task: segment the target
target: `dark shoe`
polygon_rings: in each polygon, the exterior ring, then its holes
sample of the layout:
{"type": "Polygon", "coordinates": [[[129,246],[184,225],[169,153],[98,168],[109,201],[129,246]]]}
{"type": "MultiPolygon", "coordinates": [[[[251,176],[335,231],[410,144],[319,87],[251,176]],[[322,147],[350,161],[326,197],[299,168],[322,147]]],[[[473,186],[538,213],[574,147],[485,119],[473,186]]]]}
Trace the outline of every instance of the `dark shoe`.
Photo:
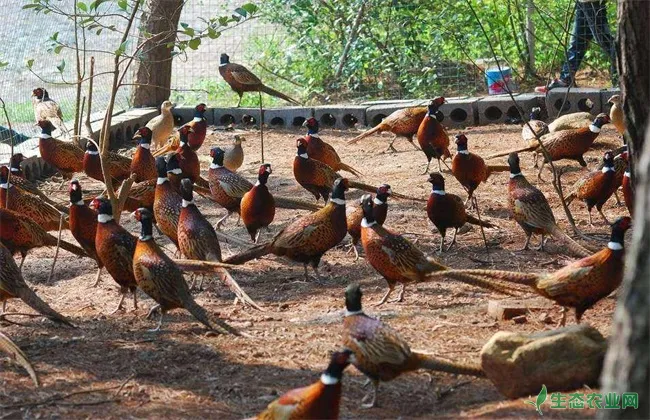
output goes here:
{"type": "Polygon", "coordinates": [[[535,88],[536,93],[537,92],[544,93],[552,89],[557,88],[568,88],[571,84],[572,83],[568,80],[558,79],[554,79],[554,80],[545,86],[539,86],[535,88]]]}

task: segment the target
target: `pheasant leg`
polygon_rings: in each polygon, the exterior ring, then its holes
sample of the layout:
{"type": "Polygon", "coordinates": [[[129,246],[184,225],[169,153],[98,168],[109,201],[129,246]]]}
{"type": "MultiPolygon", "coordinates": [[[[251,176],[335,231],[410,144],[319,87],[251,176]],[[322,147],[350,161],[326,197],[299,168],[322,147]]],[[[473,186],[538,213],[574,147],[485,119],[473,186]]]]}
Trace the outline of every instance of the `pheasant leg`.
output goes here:
{"type": "Polygon", "coordinates": [[[240,107],[243,96],[243,93],[239,93],[238,91],[239,96],[239,100],[236,106],[236,108],[239,108],[240,107]]]}
{"type": "Polygon", "coordinates": [[[394,288],[394,284],[389,284],[389,289],[382,298],[375,306],[379,306],[385,303],[392,292],[394,288]]]}
{"type": "Polygon", "coordinates": [[[121,310],[122,310],[122,305],[125,298],[125,293],[123,292],[122,291],[120,299],[117,306],[109,315],[112,315],[116,313],[121,310]]]}
{"type": "Polygon", "coordinates": [[[22,272],[23,265],[25,261],[26,255],[27,254],[22,254],[21,262],[19,267],[19,271],[22,272]]]}
{"type": "Polygon", "coordinates": [[[399,302],[403,302],[403,300],[405,289],[405,283],[402,283],[401,286],[400,291],[397,298],[393,302],[397,303],[399,302]]]}
{"type": "Polygon", "coordinates": [[[216,227],[218,231],[219,230],[220,230],[222,225],[224,224],[226,219],[230,216],[232,212],[228,211],[226,215],[217,221],[216,227]]]}
{"type": "Polygon", "coordinates": [[[150,329],[149,332],[159,332],[161,329],[163,321],[164,315],[164,313],[161,309],[160,314],[160,316],[158,324],[156,328],[154,329],[150,329]]]}
{"type": "Polygon", "coordinates": [[[458,228],[456,228],[452,237],[452,241],[448,247],[447,247],[446,251],[449,251],[456,242],[457,235],[458,231],[458,228]]]}
{"type": "Polygon", "coordinates": [[[373,388],[371,392],[365,396],[362,400],[362,408],[366,408],[366,409],[375,407],[376,406],[376,402],[379,385],[379,381],[377,380],[372,380],[373,388]],[[370,401],[366,403],[364,402],[369,399],[370,396],[370,401]]]}
{"type": "Polygon", "coordinates": [[[5,299],[2,303],[2,312],[1,310],[0,315],[4,314],[6,311],[6,306],[7,302],[5,299]]]}
{"type": "Polygon", "coordinates": [[[445,236],[444,237],[441,233],[441,238],[439,250],[439,254],[442,254],[444,250],[445,236]]]}
{"type": "Polygon", "coordinates": [[[591,211],[591,209],[588,210],[589,221],[589,225],[593,227],[594,225],[593,226],[593,221],[591,211]]]}
{"type": "Polygon", "coordinates": [[[390,142],[388,148],[383,152],[385,153],[391,151],[394,153],[398,151],[394,148],[393,144],[397,138],[399,136],[395,135],[394,135],[390,142]]]}
{"type": "Polygon", "coordinates": [[[617,206],[621,206],[622,204],[620,199],[617,193],[618,192],[614,192],[614,195],[616,200],[616,204],[617,206]]]}
{"type": "MultiPolygon", "coordinates": [[[[432,160],[429,160],[426,167],[424,171],[421,175],[426,175],[428,173],[431,161],[432,160]]],[[[439,172],[441,172],[440,167],[440,163],[438,159],[439,172]]]]}
{"type": "Polygon", "coordinates": [[[605,222],[608,226],[612,224],[610,222],[602,211],[602,208],[599,209],[597,209],[601,216],[604,220],[605,222]]]}
{"type": "Polygon", "coordinates": [[[92,287],[97,287],[100,281],[102,271],[102,267],[99,267],[98,270],[95,281],[92,287]]]}
{"type": "Polygon", "coordinates": [[[541,237],[540,245],[538,247],[534,248],[531,248],[537,251],[544,251],[544,246],[546,241],[544,237],[544,234],[542,234],[541,237]]]}
{"type": "Polygon", "coordinates": [[[557,327],[564,327],[566,324],[566,319],[567,309],[566,307],[562,307],[561,311],[562,315],[562,317],[557,327]]]}
{"type": "Polygon", "coordinates": [[[134,289],[133,292],[133,299],[134,311],[138,309],[137,298],[137,289],[134,289]]]}
{"type": "Polygon", "coordinates": [[[257,244],[259,240],[259,238],[261,234],[261,229],[257,231],[255,237],[254,243],[257,244]]]}
{"type": "Polygon", "coordinates": [[[523,247],[518,251],[524,251],[529,249],[530,240],[531,240],[532,233],[527,233],[527,236],[526,241],[523,247]]]}

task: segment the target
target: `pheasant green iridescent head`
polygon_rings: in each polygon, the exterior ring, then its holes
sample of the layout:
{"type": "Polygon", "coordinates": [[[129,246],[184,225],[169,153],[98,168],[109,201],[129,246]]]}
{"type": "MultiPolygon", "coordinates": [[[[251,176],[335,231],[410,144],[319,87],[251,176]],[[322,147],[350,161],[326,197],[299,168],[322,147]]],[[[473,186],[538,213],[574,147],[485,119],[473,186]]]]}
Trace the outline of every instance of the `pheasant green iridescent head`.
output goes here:
{"type": "Polygon", "coordinates": [[[23,154],[21,153],[16,153],[11,157],[10,162],[10,171],[15,175],[22,175],[22,170],[20,166],[21,162],[25,159],[23,154]]]}
{"type": "Polygon", "coordinates": [[[360,200],[363,213],[363,216],[367,223],[375,222],[373,209],[374,205],[371,194],[364,194],[360,200]]]}
{"type": "Polygon", "coordinates": [[[180,186],[180,190],[182,199],[190,203],[193,199],[193,184],[190,178],[183,178],[181,181],[180,186]]]}
{"type": "Polygon", "coordinates": [[[157,177],[166,179],[167,177],[167,162],[163,156],[158,156],[155,161],[156,165],[157,177]]]}
{"type": "Polygon", "coordinates": [[[356,283],[352,283],[347,286],[345,293],[345,299],[346,311],[349,313],[354,313],[362,311],[362,292],[359,285],[356,283]]]}
{"type": "Polygon", "coordinates": [[[51,135],[55,128],[53,124],[48,120],[39,120],[37,124],[41,129],[41,134],[49,136],[51,136],[51,135]]]}
{"type": "Polygon", "coordinates": [[[611,151],[607,151],[604,155],[603,160],[603,169],[604,171],[609,170],[614,170],[614,159],[613,154],[611,151]]]}
{"type": "Polygon", "coordinates": [[[303,126],[307,127],[308,131],[308,134],[317,134],[319,131],[319,124],[317,119],[313,117],[308,118],[303,124],[303,126]]]}
{"type": "Polygon", "coordinates": [[[531,110],[530,114],[529,116],[530,120],[539,120],[541,117],[541,107],[533,107],[531,110]]]}
{"type": "Polygon", "coordinates": [[[331,201],[333,201],[337,204],[341,205],[345,205],[345,193],[349,188],[349,181],[345,178],[339,178],[334,181],[332,190],[331,201]]]}
{"type": "Polygon", "coordinates": [[[151,145],[152,134],[152,130],[145,126],[139,128],[134,136],[134,138],[138,138],[138,142],[141,147],[147,148],[146,144],[147,145],[151,145]]]}
{"type": "Polygon", "coordinates": [[[445,181],[443,177],[440,173],[434,172],[432,174],[431,172],[427,181],[432,184],[432,190],[439,191],[445,191],[445,181]]]}
{"type": "Polygon", "coordinates": [[[222,53],[220,57],[220,64],[223,65],[230,63],[228,54],[222,53]]]}
{"type": "Polygon", "coordinates": [[[436,98],[430,101],[428,105],[428,113],[430,116],[435,115],[438,111],[439,107],[443,104],[447,102],[444,97],[436,97],[436,98]]]}
{"type": "Polygon", "coordinates": [[[7,184],[9,175],[9,169],[7,166],[4,166],[0,167],[0,184],[5,185],[7,184]]]}
{"type": "Polygon", "coordinates": [[[298,138],[297,140],[296,138],[297,155],[303,158],[307,158],[308,156],[307,151],[307,147],[308,145],[306,139],[302,138],[298,138]]]}
{"type": "Polygon", "coordinates": [[[625,216],[619,218],[612,224],[611,228],[611,232],[610,241],[608,244],[608,248],[614,251],[622,251],[624,244],[624,237],[626,232],[632,225],[632,221],[630,217],[625,216]]]}
{"type": "Polygon", "coordinates": [[[178,133],[179,131],[180,141],[180,147],[184,147],[188,146],[188,138],[189,134],[194,132],[193,128],[188,125],[183,125],[183,126],[179,128],[178,133]]]}
{"type": "Polygon", "coordinates": [[[455,142],[457,146],[457,151],[460,153],[467,152],[468,150],[468,145],[467,147],[468,140],[467,138],[464,134],[460,133],[462,134],[457,134],[455,137],[455,142]]]}
{"type": "Polygon", "coordinates": [[[212,163],[217,165],[219,166],[223,166],[224,158],[225,154],[224,150],[218,147],[215,147],[210,150],[210,155],[212,158],[212,163]]]}
{"type": "Polygon", "coordinates": [[[133,215],[137,221],[141,222],[141,234],[138,240],[145,241],[152,240],[153,236],[152,235],[153,215],[151,211],[143,207],[136,209],[133,215]]]}
{"type": "Polygon", "coordinates": [[[90,208],[94,209],[100,216],[107,216],[112,217],[113,212],[111,202],[107,198],[103,197],[98,197],[93,199],[90,204],[90,208]]]}
{"type": "Polygon", "coordinates": [[[517,175],[521,174],[520,164],[520,160],[518,154],[514,152],[509,154],[508,158],[508,162],[510,170],[511,175],[517,175]]]}
{"type": "Polygon", "coordinates": [[[353,360],[354,356],[352,351],[348,349],[344,349],[346,350],[334,352],[331,357],[329,365],[321,376],[321,380],[326,386],[330,385],[331,386],[338,384],[342,378],[344,371],[353,360]]]}
{"type": "Polygon", "coordinates": [[[86,144],[86,153],[94,155],[94,154],[98,154],[98,150],[94,142],[88,141],[86,144]]]}
{"type": "Polygon", "coordinates": [[[272,173],[271,164],[265,163],[260,166],[258,172],[258,184],[261,185],[266,185],[267,182],[270,174],[272,173]]]}
{"type": "Polygon", "coordinates": [[[392,190],[389,184],[382,184],[377,188],[376,193],[376,199],[381,202],[386,203],[388,198],[388,197],[392,195],[392,190]]]}
{"type": "Polygon", "coordinates": [[[599,129],[606,124],[610,123],[611,121],[608,115],[603,113],[599,114],[598,114],[592,123],[592,127],[593,125],[599,129]]]}
{"type": "Polygon", "coordinates": [[[83,203],[82,193],[82,189],[78,179],[74,178],[69,182],[69,191],[70,203],[75,204],[83,203]]]}
{"type": "Polygon", "coordinates": [[[194,118],[198,118],[202,119],[203,118],[207,108],[207,105],[203,103],[199,103],[195,108],[194,113],[194,118]]]}

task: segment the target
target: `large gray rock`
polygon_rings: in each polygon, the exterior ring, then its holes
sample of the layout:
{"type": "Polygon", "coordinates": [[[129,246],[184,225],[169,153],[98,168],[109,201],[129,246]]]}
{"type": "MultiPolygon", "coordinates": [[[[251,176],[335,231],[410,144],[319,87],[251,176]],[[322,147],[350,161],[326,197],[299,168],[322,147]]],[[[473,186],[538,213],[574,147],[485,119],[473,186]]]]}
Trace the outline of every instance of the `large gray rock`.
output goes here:
{"type": "Polygon", "coordinates": [[[569,327],[527,335],[519,333],[498,332],[485,344],[481,352],[481,365],[487,376],[502,394],[510,398],[514,398],[538,394],[543,385],[546,385],[549,392],[575,389],[586,385],[594,385],[598,383],[607,344],[602,335],[592,327],[584,325],[576,325],[569,327]]]}

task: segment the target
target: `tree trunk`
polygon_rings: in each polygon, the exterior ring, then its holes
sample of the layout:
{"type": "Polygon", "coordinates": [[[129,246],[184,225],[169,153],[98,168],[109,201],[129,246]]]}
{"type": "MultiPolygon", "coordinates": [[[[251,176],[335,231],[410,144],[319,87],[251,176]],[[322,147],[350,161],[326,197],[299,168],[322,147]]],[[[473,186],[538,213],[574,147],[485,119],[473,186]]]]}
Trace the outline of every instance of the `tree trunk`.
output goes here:
{"type": "Polygon", "coordinates": [[[151,47],[147,47],[143,52],[142,58],[134,63],[134,81],[135,85],[132,91],[132,103],[134,107],[158,106],[170,96],[172,65],[171,53],[172,49],[167,47],[166,44],[175,40],[175,33],[177,29],[184,0],[148,0],[147,4],[148,8],[142,14],[140,35],[143,36],[145,32],[154,36],[158,34],[165,34],[158,37],[151,47]]]}
{"type": "Polygon", "coordinates": [[[650,1],[618,0],[618,46],[619,68],[627,127],[626,137],[633,163],[633,178],[636,182],[636,204],[632,243],[626,259],[626,269],[623,284],[620,288],[609,347],[601,380],[603,393],[615,392],[620,395],[626,392],[638,392],[638,409],[612,410],[599,410],[598,417],[611,419],[634,418],[650,418],[650,147],[643,148],[645,138],[650,138],[650,127],[647,127],[650,105],[650,81],[648,67],[650,60],[650,42],[647,24],[650,20],[650,1]]]}

